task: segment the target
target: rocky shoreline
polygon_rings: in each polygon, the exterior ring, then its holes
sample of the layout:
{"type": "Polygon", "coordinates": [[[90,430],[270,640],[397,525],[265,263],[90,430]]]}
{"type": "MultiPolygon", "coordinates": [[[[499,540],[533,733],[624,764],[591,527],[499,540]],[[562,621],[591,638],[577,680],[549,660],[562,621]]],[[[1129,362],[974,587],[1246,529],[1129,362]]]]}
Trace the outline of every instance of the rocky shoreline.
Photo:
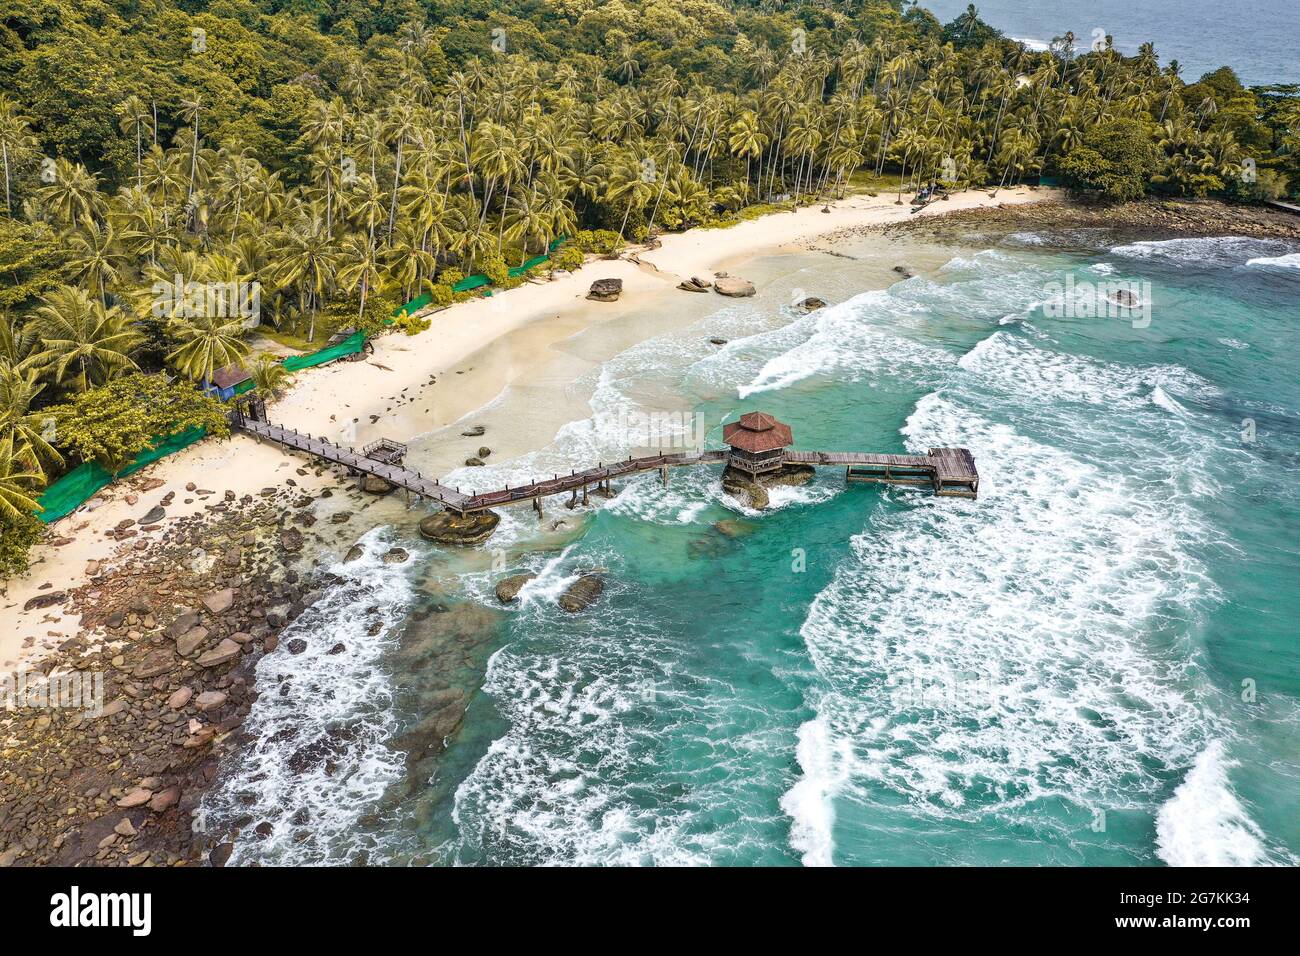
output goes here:
{"type": "MultiPolygon", "coordinates": [[[[1113,203],[1072,195],[1062,200],[958,210],[940,217],[920,217],[871,230],[885,236],[928,239],[945,242],[984,242],[987,238],[981,231],[1043,229],[1052,231],[1114,229],[1139,239],[1195,238],[1232,235],[1300,242],[1300,216],[1265,207],[1234,205],[1215,200],[1175,199],[1152,199],[1123,203],[1113,203]]],[[[826,240],[847,238],[843,232],[826,240]]]]}
{"type": "MultiPolygon", "coordinates": [[[[4,730],[0,784],[0,865],[135,866],[221,864],[230,851],[220,835],[194,832],[191,814],[215,779],[223,756],[244,742],[239,730],[256,697],[253,672],[260,657],[276,648],[281,630],[315,599],[314,589],[330,582],[294,569],[304,547],[303,529],[315,523],[310,494],[288,487],[238,499],[230,492],[198,514],[173,520],[159,540],[145,539],[129,521],[112,532],[123,545],[117,558],[88,567],[88,583],[66,592],[50,592],[50,607],[61,604],[64,614],[82,614],[80,632],[34,664],[42,674],[78,672],[102,680],[102,713],[87,706],[11,710],[0,722],[4,730]]],[[[145,516],[160,521],[168,502],[162,501],[145,516]]]]}

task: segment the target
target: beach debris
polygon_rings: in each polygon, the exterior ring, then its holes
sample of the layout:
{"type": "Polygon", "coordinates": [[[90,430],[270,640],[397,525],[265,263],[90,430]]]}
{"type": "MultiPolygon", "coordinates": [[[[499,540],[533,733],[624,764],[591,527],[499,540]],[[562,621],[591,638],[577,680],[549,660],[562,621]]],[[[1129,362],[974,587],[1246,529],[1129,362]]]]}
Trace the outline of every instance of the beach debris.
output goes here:
{"type": "Polygon", "coordinates": [[[586,298],[595,301],[612,302],[617,300],[621,294],[623,283],[622,279],[614,278],[606,278],[593,281],[586,298]]]}
{"type": "Polygon", "coordinates": [[[489,510],[482,511],[463,516],[444,510],[423,519],[419,525],[419,531],[422,537],[435,543],[447,545],[470,545],[480,543],[490,537],[499,523],[501,516],[489,510]]]}
{"type": "Polygon", "coordinates": [[[509,576],[498,581],[495,587],[495,593],[497,598],[501,603],[506,604],[513,602],[522,588],[537,576],[533,571],[509,576]]]}
{"type": "Polygon", "coordinates": [[[811,296],[805,298],[795,305],[805,312],[811,312],[825,307],[828,304],[823,300],[815,296],[811,296]]]}
{"type": "Polygon", "coordinates": [[[689,279],[683,281],[678,284],[677,288],[685,291],[703,293],[709,291],[712,286],[712,283],[694,276],[689,279]]]}
{"type": "Polygon", "coordinates": [[[742,278],[722,275],[715,280],[714,291],[721,295],[731,297],[749,297],[755,295],[756,290],[752,283],[742,278]]]}
{"type": "Polygon", "coordinates": [[[475,437],[482,436],[486,430],[484,425],[475,425],[466,430],[461,432],[462,437],[475,437]]]}
{"type": "Polygon", "coordinates": [[[559,606],[564,610],[571,613],[577,613],[592,605],[600,596],[604,589],[604,578],[600,573],[589,572],[581,575],[578,579],[568,586],[559,599],[559,606]]]}
{"type": "Polygon", "coordinates": [[[47,608],[63,602],[67,597],[67,591],[55,591],[48,594],[39,595],[28,600],[24,603],[24,610],[27,611],[47,608]]]}

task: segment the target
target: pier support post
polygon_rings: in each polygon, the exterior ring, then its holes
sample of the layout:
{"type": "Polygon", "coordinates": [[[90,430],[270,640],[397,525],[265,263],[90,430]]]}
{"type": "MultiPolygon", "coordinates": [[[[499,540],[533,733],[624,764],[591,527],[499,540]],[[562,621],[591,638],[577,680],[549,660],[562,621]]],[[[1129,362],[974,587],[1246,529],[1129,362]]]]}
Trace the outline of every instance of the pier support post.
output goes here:
{"type": "Polygon", "coordinates": [[[585,483],[582,487],[582,503],[585,507],[588,503],[588,487],[585,483]]]}
{"type": "Polygon", "coordinates": [[[662,485],[666,488],[669,484],[669,469],[667,465],[664,465],[660,468],[662,485]]]}

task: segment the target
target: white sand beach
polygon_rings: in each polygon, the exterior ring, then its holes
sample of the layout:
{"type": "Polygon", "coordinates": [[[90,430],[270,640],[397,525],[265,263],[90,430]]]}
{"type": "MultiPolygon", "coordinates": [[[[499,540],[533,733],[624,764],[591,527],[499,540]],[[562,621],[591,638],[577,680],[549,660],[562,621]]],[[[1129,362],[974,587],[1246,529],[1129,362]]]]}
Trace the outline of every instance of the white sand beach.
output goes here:
{"type": "MultiPolygon", "coordinates": [[[[374,354],[365,361],[337,363],[297,374],[289,393],[269,409],[274,422],[357,447],[381,435],[403,441],[460,422],[552,357],[556,344],[589,327],[663,303],[665,311],[684,298],[703,301],[704,296],[676,290],[677,283],[693,274],[709,280],[719,270],[739,272],[745,260],[799,250],[827,235],[909,220],[914,213],[889,195],[859,196],[833,203],[827,213],[819,206],[769,215],[725,229],[699,229],[663,237],[660,249],[631,251],[635,259],[591,260],[579,271],[454,306],[433,315],[433,327],[417,336],[387,335],[374,341],[374,354]],[[602,277],[623,279],[623,296],[615,303],[590,302],[585,297],[591,282],[602,277]]],[[[88,563],[109,561],[140,542],[167,536],[169,522],[219,501],[227,490],[241,496],[282,484],[290,476],[307,491],[334,483],[333,475],[297,474],[308,462],[238,434],[227,441],[205,441],[104,489],[93,503],[51,525],[49,540],[32,549],[32,570],[0,591],[0,667],[14,668],[78,632],[80,620],[56,607],[23,611],[28,600],[53,590],[68,590],[86,584],[88,563]],[[168,493],[175,493],[161,526],[121,544],[104,534],[125,519],[138,519],[168,493]]],[[[1059,199],[1055,190],[1006,189],[993,198],[981,190],[955,195],[915,214],[926,218],[972,207],[1059,199]]],[[[504,445],[494,441],[499,454],[520,454],[524,442],[538,448],[555,437],[553,433],[516,436],[504,445]]],[[[557,404],[564,383],[553,382],[557,404]]]]}

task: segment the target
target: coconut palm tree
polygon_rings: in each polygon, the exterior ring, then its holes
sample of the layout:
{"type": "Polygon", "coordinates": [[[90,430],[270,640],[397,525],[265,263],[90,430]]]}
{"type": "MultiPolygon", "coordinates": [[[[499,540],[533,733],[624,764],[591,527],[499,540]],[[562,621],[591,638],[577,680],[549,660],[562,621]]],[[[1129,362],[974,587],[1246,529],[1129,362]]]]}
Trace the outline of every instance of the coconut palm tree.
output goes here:
{"type": "Polygon", "coordinates": [[[47,413],[33,410],[33,403],[45,386],[39,379],[38,370],[32,367],[15,366],[0,359],[0,441],[9,440],[15,455],[30,469],[47,477],[51,471],[63,466],[63,458],[50,443],[54,418],[47,413]]]}
{"type": "Polygon", "coordinates": [[[263,353],[258,355],[248,369],[255,393],[266,401],[272,401],[278,398],[286,391],[292,375],[279,358],[271,354],[263,353]]]}
{"type": "Polygon", "coordinates": [[[15,452],[12,437],[0,440],[0,516],[10,519],[16,519],[40,510],[40,506],[34,496],[34,488],[39,486],[43,480],[42,476],[28,467],[15,452]]]}
{"type": "Polygon", "coordinates": [[[31,132],[30,121],[6,95],[0,93],[0,159],[2,157],[5,187],[5,207],[8,214],[12,215],[11,182],[14,169],[22,165],[35,155],[38,145],[36,137],[31,132]]]}
{"type": "Polygon", "coordinates": [[[360,288],[360,303],[358,311],[358,321],[364,316],[368,293],[382,290],[383,277],[378,265],[376,249],[371,238],[358,234],[352,234],[345,239],[340,249],[339,258],[338,283],[343,290],[350,293],[355,289],[360,288]]]}
{"type": "Polygon", "coordinates": [[[124,134],[133,136],[135,141],[136,167],[136,176],[137,186],[142,185],[142,175],[143,143],[146,135],[155,134],[153,114],[148,105],[136,94],[131,94],[118,106],[119,128],[124,134]]]}
{"type": "Polygon", "coordinates": [[[89,171],[81,163],[71,163],[63,159],[56,159],[53,169],[54,181],[37,192],[38,197],[54,214],[57,218],[75,228],[83,221],[101,215],[105,204],[103,195],[99,191],[99,175],[89,171]]]}
{"type": "Polygon", "coordinates": [[[188,195],[192,196],[195,190],[199,146],[200,142],[199,127],[201,113],[206,109],[201,94],[195,93],[181,101],[181,117],[188,123],[192,123],[191,160],[189,178],[188,195]]]}
{"type": "Polygon", "coordinates": [[[303,307],[310,315],[308,342],[314,342],[315,321],[319,307],[334,280],[339,261],[338,254],[325,229],[323,221],[309,212],[293,227],[283,234],[281,245],[277,251],[273,272],[280,287],[296,287],[303,307]]]}
{"type": "Polygon", "coordinates": [[[109,285],[118,281],[125,258],[120,250],[113,226],[109,222],[102,226],[95,219],[86,219],[81,228],[68,235],[68,266],[73,276],[84,284],[99,298],[101,305],[107,307],[107,290],[109,285]]]}
{"type": "Polygon", "coordinates": [[[41,306],[33,314],[44,347],[39,360],[52,371],[54,381],[61,384],[72,371],[76,391],[84,391],[125,372],[139,369],[130,354],[143,342],[143,337],[116,305],[109,309],[79,288],[65,285],[58,287],[46,295],[41,306]]]}
{"type": "Polygon", "coordinates": [[[244,320],[240,317],[201,315],[188,318],[173,319],[168,327],[169,336],[179,344],[167,356],[167,361],[183,376],[195,382],[211,382],[215,371],[238,362],[251,351],[249,345],[243,338],[244,320]]]}

